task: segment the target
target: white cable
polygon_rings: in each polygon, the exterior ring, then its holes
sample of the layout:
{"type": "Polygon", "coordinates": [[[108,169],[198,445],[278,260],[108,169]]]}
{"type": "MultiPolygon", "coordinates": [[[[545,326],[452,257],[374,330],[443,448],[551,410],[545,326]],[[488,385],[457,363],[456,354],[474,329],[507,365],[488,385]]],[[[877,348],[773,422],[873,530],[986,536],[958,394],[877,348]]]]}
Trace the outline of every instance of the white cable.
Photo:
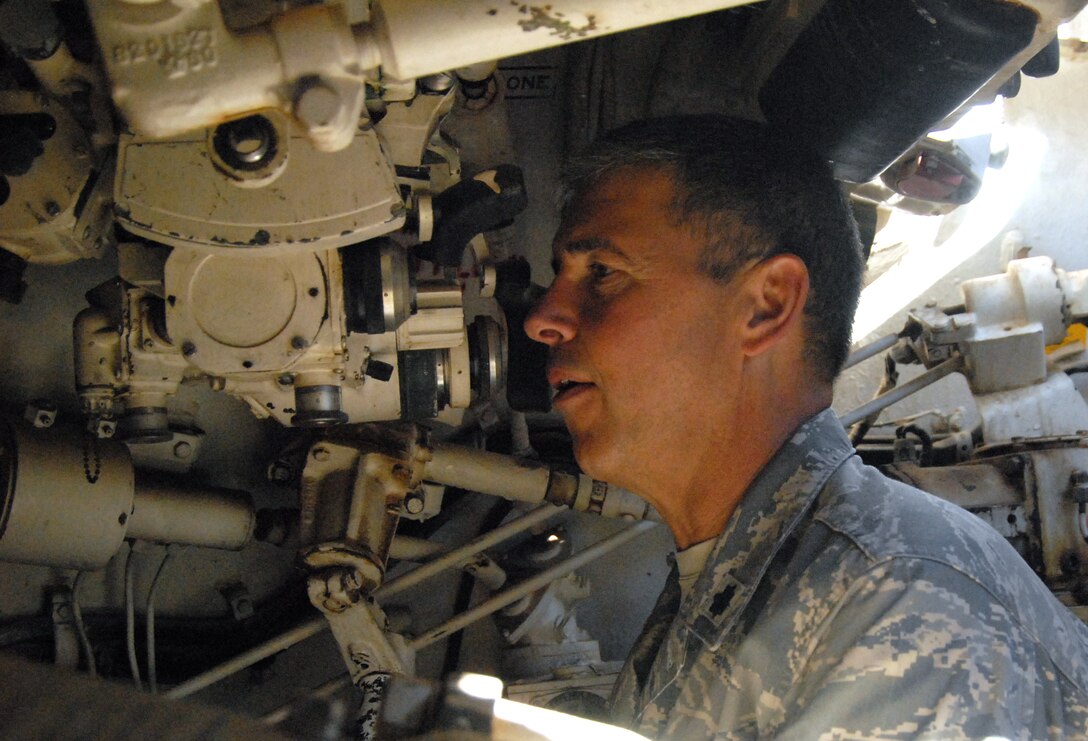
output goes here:
{"type": "Polygon", "coordinates": [[[78,591],[85,572],[77,571],[72,588],[72,611],[78,637],[83,651],[88,673],[93,678],[97,678],[96,664],[92,646],[86,631],[80,606],[78,591]]]}
{"type": "Polygon", "coordinates": [[[155,621],[155,612],[154,601],[160,578],[168,561],[172,555],[172,547],[167,544],[163,558],[153,578],[148,594],[146,606],[146,647],[148,686],[151,694],[157,694],[158,690],[157,683],[157,673],[154,625],[155,621]]]}
{"type": "Polygon", "coordinates": [[[138,690],[143,691],[143,685],[141,681],[137,657],[135,639],[135,612],[133,583],[134,579],[134,558],[135,544],[131,542],[125,566],[124,581],[124,593],[126,620],[126,644],[129,663],[134,683],[138,690]]]}

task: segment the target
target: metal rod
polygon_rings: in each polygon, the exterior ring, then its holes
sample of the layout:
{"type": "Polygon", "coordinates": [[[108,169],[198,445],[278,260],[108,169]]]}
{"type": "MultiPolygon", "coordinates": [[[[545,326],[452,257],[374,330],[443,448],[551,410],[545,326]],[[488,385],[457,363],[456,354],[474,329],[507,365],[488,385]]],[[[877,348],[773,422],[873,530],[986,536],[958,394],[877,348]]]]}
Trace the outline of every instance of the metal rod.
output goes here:
{"type": "Polygon", "coordinates": [[[628,527],[600,541],[560,563],[510,588],[416,637],[407,643],[410,648],[419,650],[514,602],[608,553],[657,525],[652,522],[642,521],[628,527]]]}
{"type": "MultiPolygon", "coordinates": [[[[533,510],[528,514],[491,531],[479,538],[399,577],[378,588],[373,595],[376,599],[385,598],[409,588],[446,569],[454,567],[477,553],[551,518],[566,509],[550,505],[544,505],[533,510]]],[[[308,621],[164,692],[164,696],[175,699],[186,697],[260,661],[328,629],[328,622],[320,616],[308,621]]]]}
{"type": "Polygon", "coordinates": [[[963,356],[956,355],[908,382],[903,384],[839,417],[839,421],[844,427],[848,427],[869,416],[880,411],[930,385],[950,374],[963,369],[963,356]]]}
{"type": "Polygon", "coordinates": [[[843,366],[843,371],[870,358],[894,346],[900,340],[900,334],[894,333],[882,337],[850,353],[843,366]]]}
{"type": "Polygon", "coordinates": [[[543,505],[521,517],[497,528],[461,547],[454,549],[430,562],[394,579],[379,587],[373,594],[374,598],[380,601],[414,586],[444,570],[455,567],[479,553],[521,532],[545,522],[566,509],[550,505],[543,505]]]}
{"type": "Polygon", "coordinates": [[[276,637],[176,686],[162,694],[166,697],[174,699],[184,698],[206,687],[317,634],[321,633],[329,627],[327,622],[323,616],[317,616],[276,637]]]}
{"type": "MultiPolygon", "coordinates": [[[[476,607],[460,614],[408,642],[410,648],[418,650],[439,640],[551,583],[619,547],[656,524],[650,521],[641,521],[596,543],[561,563],[487,600],[476,607]]],[[[333,695],[336,691],[350,686],[350,677],[346,674],[335,677],[312,689],[303,696],[268,713],[260,719],[264,722],[273,725],[284,721],[290,714],[293,707],[302,701],[325,699],[333,695]]]]}

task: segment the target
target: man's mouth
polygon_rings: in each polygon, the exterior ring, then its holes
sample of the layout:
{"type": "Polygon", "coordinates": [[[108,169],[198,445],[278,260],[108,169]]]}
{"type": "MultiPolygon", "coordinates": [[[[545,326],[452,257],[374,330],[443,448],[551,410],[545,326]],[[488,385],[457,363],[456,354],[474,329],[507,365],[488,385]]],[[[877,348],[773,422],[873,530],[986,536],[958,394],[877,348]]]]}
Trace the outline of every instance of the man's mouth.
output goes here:
{"type": "Polygon", "coordinates": [[[549,374],[549,382],[555,392],[553,401],[558,402],[564,399],[569,398],[581,391],[591,387],[595,384],[566,376],[560,373],[549,374]]]}

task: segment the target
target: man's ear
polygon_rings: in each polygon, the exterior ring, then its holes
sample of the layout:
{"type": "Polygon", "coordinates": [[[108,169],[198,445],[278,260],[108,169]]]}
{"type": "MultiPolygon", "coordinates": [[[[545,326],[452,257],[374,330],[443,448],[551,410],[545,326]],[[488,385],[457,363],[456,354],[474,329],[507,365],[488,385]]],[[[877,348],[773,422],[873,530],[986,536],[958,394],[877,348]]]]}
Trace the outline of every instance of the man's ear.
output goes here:
{"type": "Polygon", "coordinates": [[[807,268],[800,258],[792,254],[780,254],[763,261],[754,266],[746,277],[745,288],[749,301],[750,310],[747,323],[743,329],[742,348],[747,356],[759,355],[778,343],[800,324],[809,290],[809,277],[807,268]]]}

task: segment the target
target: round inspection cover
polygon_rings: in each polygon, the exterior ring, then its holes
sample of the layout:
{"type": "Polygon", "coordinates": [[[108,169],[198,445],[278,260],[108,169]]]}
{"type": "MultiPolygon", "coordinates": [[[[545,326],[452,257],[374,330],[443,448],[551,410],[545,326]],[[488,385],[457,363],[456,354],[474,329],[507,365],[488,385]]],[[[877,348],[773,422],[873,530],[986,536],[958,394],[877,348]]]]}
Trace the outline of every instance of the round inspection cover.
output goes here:
{"type": "Polygon", "coordinates": [[[188,293],[193,316],[200,327],[210,338],[228,347],[253,348],[270,342],[286,329],[295,313],[297,285],[294,277],[281,260],[223,256],[202,260],[193,272],[188,293]]]}
{"type": "Polygon", "coordinates": [[[225,255],[175,249],[166,266],[167,318],[169,333],[192,364],[210,373],[226,376],[234,373],[277,372],[289,366],[313,344],[325,316],[326,292],[324,273],[316,255],[225,255]]]}

